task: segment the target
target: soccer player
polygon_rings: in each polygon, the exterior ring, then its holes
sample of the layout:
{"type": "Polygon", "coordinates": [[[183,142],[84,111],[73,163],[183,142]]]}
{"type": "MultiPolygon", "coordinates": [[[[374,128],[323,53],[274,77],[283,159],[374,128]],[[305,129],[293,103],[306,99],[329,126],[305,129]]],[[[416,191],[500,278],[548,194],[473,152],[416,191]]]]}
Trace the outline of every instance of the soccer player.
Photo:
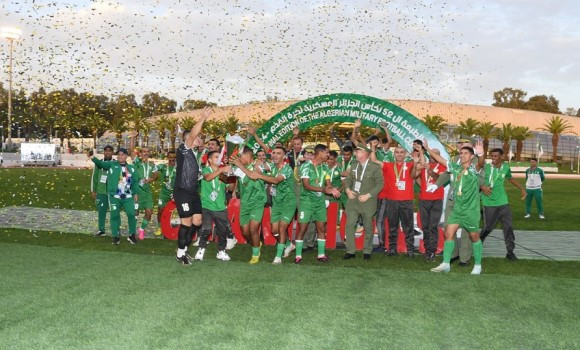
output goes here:
{"type": "Polygon", "coordinates": [[[292,169],[285,161],[286,150],[282,147],[275,147],[272,151],[271,156],[274,163],[271,170],[268,175],[257,172],[257,178],[271,184],[270,191],[272,198],[271,219],[273,235],[278,238],[277,251],[273,264],[281,264],[285,247],[292,243],[286,238],[287,229],[293,218],[296,210],[296,198],[294,188],[294,178],[292,169]]]}
{"type": "Polygon", "coordinates": [[[159,226],[155,233],[158,236],[162,234],[161,229],[161,217],[164,209],[167,204],[172,198],[175,181],[175,177],[176,169],[175,165],[176,161],[176,155],[175,151],[169,151],[166,156],[167,158],[167,164],[161,164],[157,165],[154,171],[154,179],[162,181],[159,193],[157,216],[159,226]]]}
{"type": "Polygon", "coordinates": [[[192,129],[183,133],[183,142],[179,147],[176,153],[176,176],[173,197],[175,201],[181,224],[178,233],[178,247],[176,255],[177,261],[184,265],[190,265],[192,259],[188,252],[188,247],[191,243],[193,237],[202,225],[202,208],[200,195],[198,191],[198,181],[200,174],[199,158],[194,153],[194,148],[204,145],[199,135],[204,123],[213,111],[210,107],[205,107],[202,112],[200,118],[192,128],[192,129]]]}
{"type": "Polygon", "coordinates": [[[506,179],[521,191],[522,197],[522,201],[526,196],[526,192],[522,186],[513,179],[509,165],[503,162],[503,150],[499,148],[491,150],[492,163],[484,165],[484,185],[480,187],[482,192],[483,215],[484,227],[480,233],[481,242],[484,242],[486,238],[496,225],[500,219],[502,222],[503,231],[507,252],[506,258],[511,261],[518,260],[513,251],[515,247],[515,238],[512,225],[512,213],[509,205],[504,183],[506,179]]]}
{"type": "MultiPolygon", "coordinates": [[[[438,244],[439,232],[439,224],[443,210],[444,188],[439,188],[433,192],[427,192],[427,188],[431,185],[434,185],[439,175],[447,170],[445,166],[438,163],[431,157],[427,164],[425,161],[423,146],[419,150],[421,162],[417,165],[420,172],[419,183],[420,181],[419,209],[424,239],[425,245],[425,259],[430,262],[434,262],[438,244]]],[[[432,149],[432,153],[440,154],[439,149],[432,149]]]]}
{"type": "Polygon", "coordinates": [[[239,169],[234,172],[238,178],[238,187],[240,190],[240,223],[243,236],[252,244],[252,257],[248,264],[258,264],[260,255],[260,235],[259,228],[261,223],[266,202],[266,193],[263,181],[258,178],[254,171],[262,165],[253,159],[253,152],[249,147],[245,147],[239,157],[234,157],[229,161],[239,169]]]}
{"type": "Polygon", "coordinates": [[[525,173],[526,175],[526,212],[525,216],[526,219],[530,217],[532,201],[534,197],[536,203],[539,214],[539,219],[545,219],[543,208],[543,197],[542,184],[545,179],[544,171],[540,168],[537,167],[537,158],[530,158],[531,167],[527,169],[525,173]]]}
{"type": "Polygon", "coordinates": [[[202,171],[201,190],[202,216],[202,227],[199,239],[199,248],[194,258],[196,260],[202,261],[204,256],[208,241],[208,238],[212,230],[212,223],[216,225],[214,232],[218,237],[218,251],[216,258],[223,261],[230,261],[230,258],[226,252],[227,236],[231,229],[226,208],[226,189],[227,175],[231,170],[230,166],[219,167],[218,163],[219,151],[209,151],[207,154],[207,160],[208,166],[204,167],[202,171]]]}
{"type": "MultiPolygon", "coordinates": [[[[105,231],[106,215],[109,209],[109,204],[107,188],[107,173],[104,169],[94,166],[92,175],[91,188],[91,193],[94,200],[95,198],[95,203],[98,215],[98,231],[94,236],[100,237],[105,235],[105,231]]],[[[113,147],[107,144],[104,148],[104,162],[112,161],[113,147]]]]}
{"type": "Polygon", "coordinates": [[[451,256],[453,252],[455,243],[454,237],[458,229],[461,227],[468,233],[472,242],[475,264],[471,274],[478,275],[482,273],[482,267],[481,263],[483,248],[479,235],[480,208],[479,179],[480,175],[479,173],[483,166],[483,147],[481,141],[476,145],[476,152],[473,148],[466,146],[461,148],[459,152],[460,164],[445,159],[428,147],[428,141],[424,140],[423,145],[432,158],[440,164],[446,166],[448,170],[453,176],[453,180],[452,185],[455,192],[455,203],[450,216],[447,220],[447,224],[445,232],[445,241],[443,255],[443,262],[437,267],[430,270],[434,272],[449,272],[451,256]],[[479,160],[475,167],[472,164],[472,160],[475,156],[475,152],[479,155],[479,160]]]}
{"type": "Polygon", "coordinates": [[[153,211],[153,197],[151,184],[154,180],[155,164],[151,161],[149,161],[149,148],[141,148],[137,157],[134,158],[133,164],[137,171],[139,176],[139,200],[137,212],[144,211],[144,217],[138,230],[138,236],[140,240],[144,239],[145,230],[147,227],[151,219],[153,211]]]}
{"type": "MultiPolygon", "coordinates": [[[[120,244],[119,231],[121,222],[120,215],[120,209],[124,210],[128,218],[129,234],[128,241],[132,244],[138,243],[135,236],[136,232],[135,203],[138,203],[139,180],[139,176],[136,170],[132,164],[127,164],[127,158],[128,152],[125,148],[120,148],[117,153],[117,162],[109,161],[103,161],[95,157],[91,158],[97,167],[107,170],[107,190],[110,209],[110,223],[113,239],[113,244],[116,245],[120,244]]],[[[89,152],[89,156],[92,156],[92,152],[89,152]]]]}
{"type": "MultiPolygon", "coordinates": [[[[397,146],[394,151],[395,157],[395,162],[384,162],[377,160],[374,148],[370,160],[382,166],[384,185],[386,192],[386,209],[383,214],[386,215],[389,225],[389,248],[386,255],[392,256],[397,255],[397,241],[399,226],[399,222],[405,235],[405,238],[408,258],[414,258],[414,228],[413,207],[414,193],[413,189],[415,174],[415,167],[416,161],[410,162],[405,162],[406,150],[400,146],[397,146]]],[[[377,221],[384,224],[384,218],[378,218],[377,221]]]]}
{"type": "Polygon", "coordinates": [[[325,254],[325,247],[326,241],[325,236],[327,216],[325,199],[323,194],[331,194],[337,198],[341,196],[337,188],[330,187],[328,171],[323,163],[327,160],[329,151],[326,145],[319,144],[315,146],[313,159],[303,164],[300,170],[300,175],[302,186],[298,218],[299,228],[296,239],[296,254],[295,263],[299,264],[302,259],[303,241],[304,235],[308,227],[310,221],[314,221],[316,226],[317,233],[318,259],[319,262],[327,262],[328,258],[325,254]]]}
{"type": "Polygon", "coordinates": [[[328,169],[330,179],[329,181],[331,186],[338,189],[339,192],[341,192],[341,198],[336,198],[332,196],[327,196],[327,199],[331,202],[339,202],[339,209],[343,209],[342,203],[343,191],[343,183],[341,177],[341,169],[337,161],[338,155],[337,151],[331,150],[333,151],[329,151],[329,156],[327,162],[326,162],[328,169]]]}

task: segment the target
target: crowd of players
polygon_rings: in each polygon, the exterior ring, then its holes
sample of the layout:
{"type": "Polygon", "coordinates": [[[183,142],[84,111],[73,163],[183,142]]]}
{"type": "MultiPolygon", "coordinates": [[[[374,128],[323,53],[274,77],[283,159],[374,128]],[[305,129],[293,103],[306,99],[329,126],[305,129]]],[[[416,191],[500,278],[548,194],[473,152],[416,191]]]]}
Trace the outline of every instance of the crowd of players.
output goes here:
{"type": "MultiPolygon", "coordinates": [[[[515,261],[515,239],[511,223],[512,217],[504,184],[506,179],[522,191],[522,200],[530,193],[541,199],[541,182],[545,179],[541,169],[534,168],[527,177],[527,191],[512,178],[509,165],[504,162],[502,149],[491,150],[491,163],[485,163],[482,144],[463,138],[457,144],[458,156],[449,160],[442,158],[438,149],[431,149],[425,140],[415,140],[410,154],[402,147],[393,143],[386,125],[380,125],[375,134],[365,138],[360,132],[360,121],[356,122],[347,140],[342,140],[330,131],[340,148],[340,153],[320,144],[312,148],[303,147],[303,140],[297,128],[288,147],[278,142],[272,149],[262,142],[252,127],[248,128],[248,135],[254,137],[261,147],[256,154],[247,146],[229,160],[219,139],[211,139],[205,144],[200,136],[203,124],[212,112],[206,108],[193,129],[183,132],[183,141],[176,151],[168,151],[165,164],[154,164],[149,158],[149,150],[143,147],[132,154],[132,163],[127,163],[128,151],[120,147],[114,162],[112,146],[105,147],[103,160],[93,157],[92,191],[99,215],[99,236],[105,235],[105,215],[109,209],[113,244],[119,244],[120,211],[126,211],[129,232],[128,241],[133,244],[144,237],[144,233],[152,218],[154,206],[152,184],[161,183],[157,205],[157,220],[168,202],[174,199],[180,220],[176,258],[180,264],[189,265],[195,260],[203,260],[211,232],[217,237],[217,259],[230,261],[227,251],[237,244],[226,209],[227,203],[232,198],[240,198],[239,222],[243,235],[251,246],[252,253],[249,264],[260,262],[261,224],[265,206],[270,206],[272,234],[277,238],[275,265],[294,253],[294,262],[299,265],[305,250],[317,250],[317,260],[323,263],[329,261],[325,251],[328,202],[337,202],[341,212],[347,216],[345,260],[356,258],[354,239],[357,226],[368,232],[375,232],[374,219],[380,245],[373,247],[373,235],[366,235],[362,258],[369,261],[372,252],[396,255],[399,226],[404,234],[408,258],[414,258],[414,204],[416,193],[425,249],[424,259],[431,262],[436,261],[441,217],[445,219],[443,262],[431,271],[448,273],[452,259],[460,259],[459,266],[467,266],[472,255],[475,259],[472,274],[481,274],[483,242],[498,222],[502,221],[508,260],[515,261]],[[192,258],[188,250],[192,244],[200,247],[192,258]],[[144,212],[138,229],[136,215],[144,212]],[[483,212],[484,226],[480,231],[480,219],[483,212]],[[464,230],[461,239],[456,234],[459,229],[464,230]],[[444,204],[446,185],[449,190],[444,204]],[[292,240],[286,232],[294,232],[292,240]],[[288,229],[295,220],[294,229],[288,229]]],[[[542,219],[543,215],[540,200],[538,208],[542,219]]]]}

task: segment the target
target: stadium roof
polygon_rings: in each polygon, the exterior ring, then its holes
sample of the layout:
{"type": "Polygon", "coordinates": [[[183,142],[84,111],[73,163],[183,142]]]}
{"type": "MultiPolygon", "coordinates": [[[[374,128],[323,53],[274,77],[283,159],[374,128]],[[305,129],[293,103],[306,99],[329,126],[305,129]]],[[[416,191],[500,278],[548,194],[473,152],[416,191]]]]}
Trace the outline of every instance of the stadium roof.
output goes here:
{"type": "MultiPolygon", "coordinates": [[[[559,116],[568,122],[573,128],[572,132],[568,131],[564,134],[573,134],[580,135],[580,118],[564,115],[498,107],[438,102],[415,100],[386,100],[406,110],[412,114],[422,119],[427,115],[439,115],[447,120],[449,124],[457,125],[461,121],[471,117],[482,122],[489,121],[499,126],[503,123],[511,123],[516,126],[527,126],[531,131],[539,130],[548,119],[553,116],[559,116]]],[[[268,119],[285,108],[299,101],[293,100],[291,101],[267,102],[232,106],[214,107],[215,113],[211,119],[223,120],[232,115],[239,119],[242,123],[249,122],[254,119],[268,119]]],[[[200,115],[201,109],[192,111],[172,113],[167,115],[172,118],[181,118],[189,115],[195,118],[200,115]]]]}

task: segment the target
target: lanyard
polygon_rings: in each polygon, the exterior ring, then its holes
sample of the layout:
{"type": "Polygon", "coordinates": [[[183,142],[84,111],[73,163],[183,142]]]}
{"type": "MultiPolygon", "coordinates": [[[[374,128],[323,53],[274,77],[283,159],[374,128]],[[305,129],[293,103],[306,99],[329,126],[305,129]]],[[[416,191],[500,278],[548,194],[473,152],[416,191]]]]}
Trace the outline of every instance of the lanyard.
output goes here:
{"type": "MultiPolygon", "coordinates": [[[[219,181],[219,177],[220,177],[219,175],[215,177],[211,180],[212,186],[212,187],[215,191],[216,187],[216,180],[219,181]]],[[[212,169],[211,167],[212,171],[214,171],[213,168],[212,169]]]]}
{"type": "Polygon", "coordinates": [[[459,185],[457,194],[460,196],[462,195],[462,190],[463,178],[466,174],[469,171],[466,169],[462,169],[462,170],[458,175],[458,177],[455,182],[459,181],[459,185]]]}
{"type": "Polygon", "coordinates": [[[489,179],[490,187],[493,187],[495,181],[499,178],[500,172],[503,167],[503,164],[502,164],[499,169],[497,169],[495,178],[494,176],[493,176],[495,168],[493,165],[490,166],[491,168],[489,179]]]}
{"type": "Polygon", "coordinates": [[[396,178],[397,183],[401,177],[401,173],[402,175],[402,179],[405,180],[405,176],[406,172],[405,173],[406,168],[406,164],[404,163],[402,164],[401,169],[398,173],[397,168],[397,164],[395,163],[394,162],[393,166],[396,178]]]}
{"type": "Polygon", "coordinates": [[[324,171],[321,171],[322,179],[321,176],[319,174],[317,166],[312,163],[311,161],[311,163],[313,166],[316,173],[316,179],[317,183],[319,183],[318,187],[322,187],[324,179],[324,171]]]}
{"type": "Polygon", "coordinates": [[[175,172],[175,168],[174,166],[171,172],[169,172],[169,170],[170,166],[168,165],[166,169],[166,180],[169,181],[171,180],[171,178],[175,172]]]}
{"type": "Polygon", "coordinates": [[[149,163],[143,163],[144,174],[144,178],[147,179],[149,178],[151,168],[149,163]]]}
{"type": "Polygon", "coordinates": [[[360,180],[358,177],[358,170],[360,166],[360,163],[357,164],[357,168],[355,170],[355,179],[360,182],[362,182],[363,177],[367,167],[369,161],[368,158],[366,162],[361,173],[360,180]]]}
{"type": "Polygon", "coordinates": [[[331,169],[330,170],[330,180],[331,184],[334,179],[334,172],[337,167],[337,165],[336,165],[331,169]]]}

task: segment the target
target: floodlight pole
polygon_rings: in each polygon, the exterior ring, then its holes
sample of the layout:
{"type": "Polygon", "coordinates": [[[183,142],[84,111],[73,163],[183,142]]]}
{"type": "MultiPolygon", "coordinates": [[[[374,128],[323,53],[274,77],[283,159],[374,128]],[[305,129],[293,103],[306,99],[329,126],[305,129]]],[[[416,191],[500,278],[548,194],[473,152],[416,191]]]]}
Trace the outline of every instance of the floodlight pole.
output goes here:
{"type": "Polygon", "coordinates": [[[8,151],[12,151],[12,117],[11,119],[12,113],[12,77],[13,55],[13,39],[8,38],[9,44],[9,78],[8,101],[8,130],[7,147],[8,151]]]}

